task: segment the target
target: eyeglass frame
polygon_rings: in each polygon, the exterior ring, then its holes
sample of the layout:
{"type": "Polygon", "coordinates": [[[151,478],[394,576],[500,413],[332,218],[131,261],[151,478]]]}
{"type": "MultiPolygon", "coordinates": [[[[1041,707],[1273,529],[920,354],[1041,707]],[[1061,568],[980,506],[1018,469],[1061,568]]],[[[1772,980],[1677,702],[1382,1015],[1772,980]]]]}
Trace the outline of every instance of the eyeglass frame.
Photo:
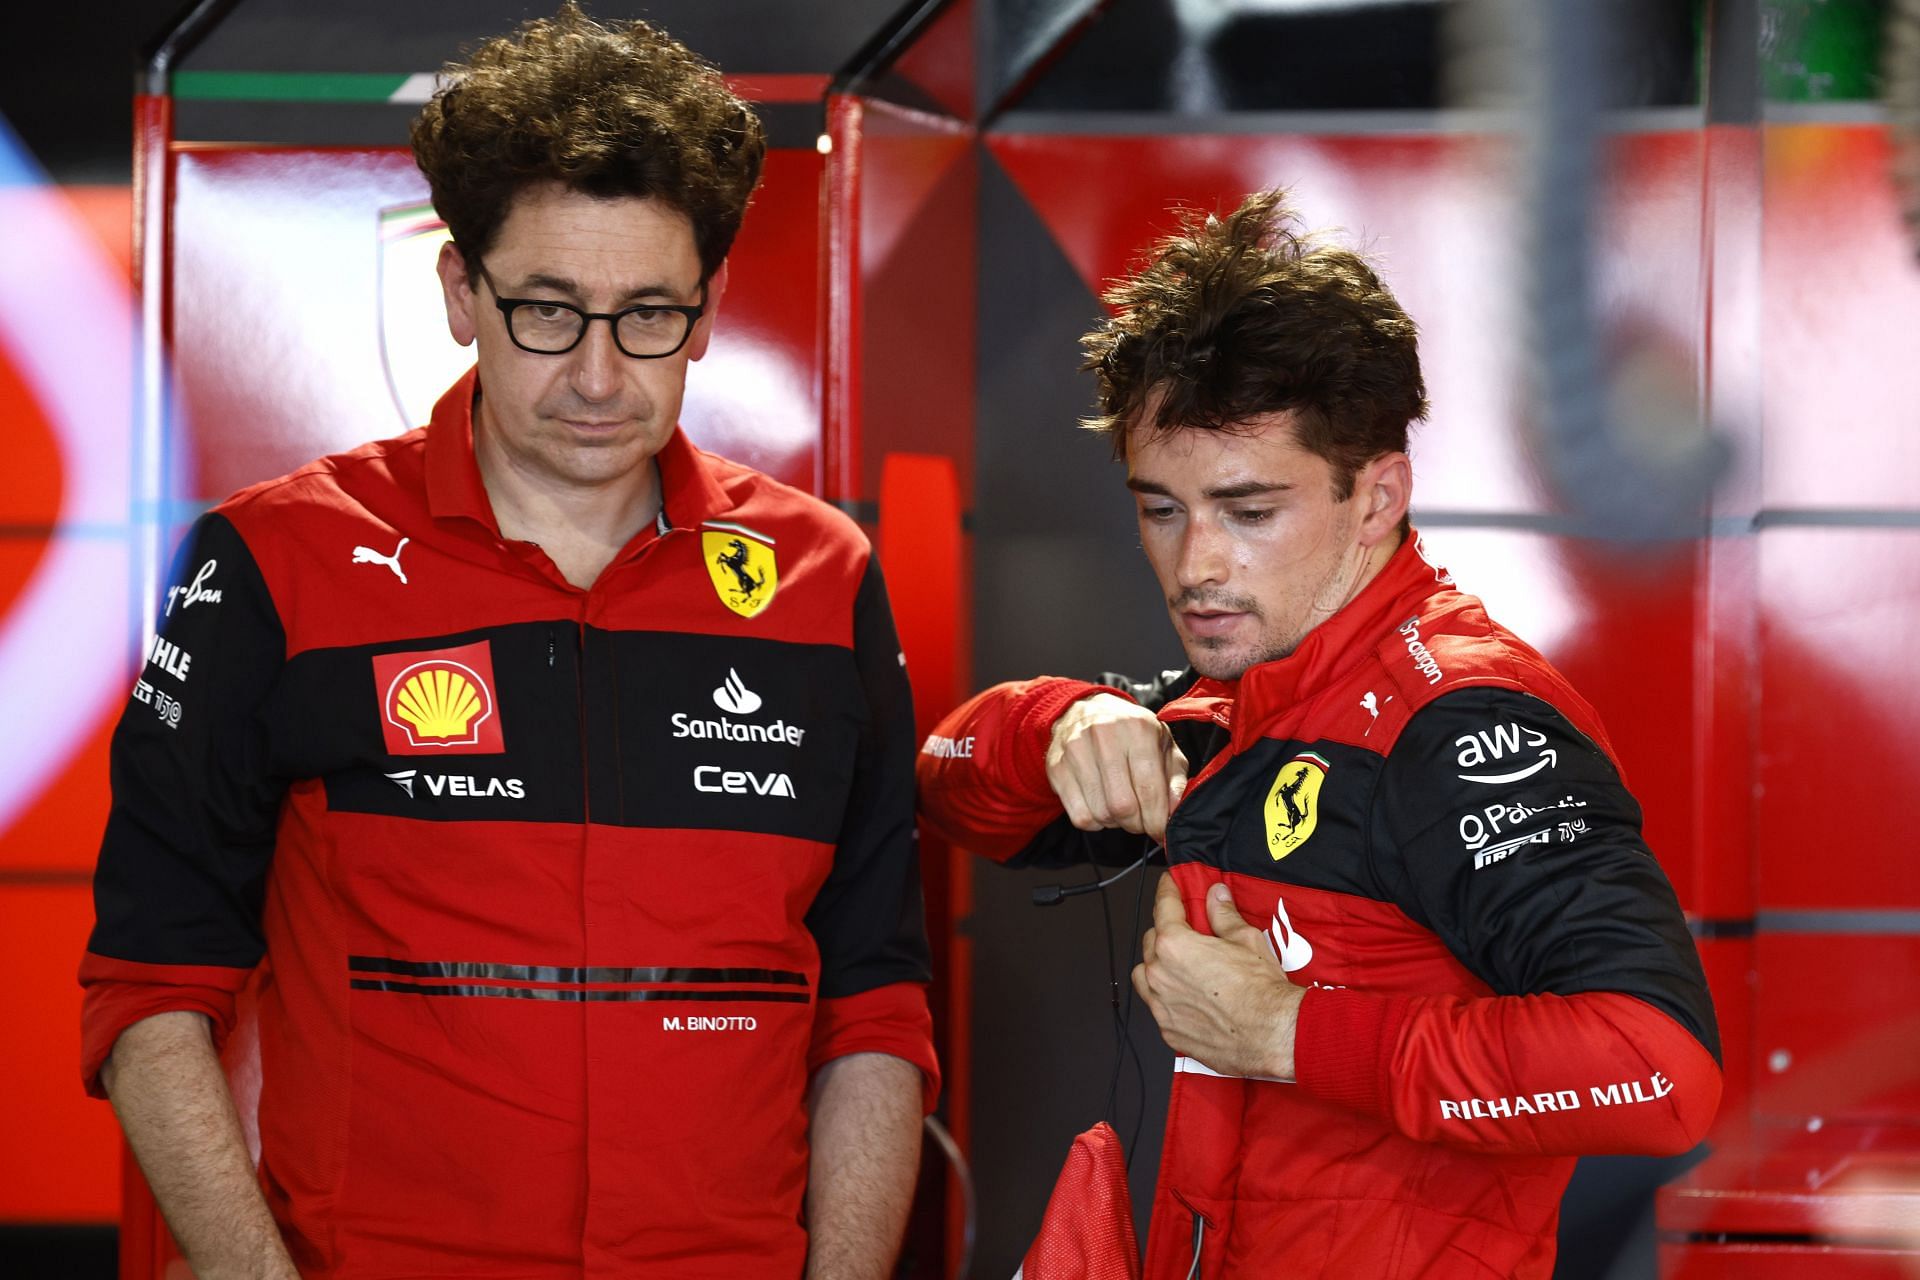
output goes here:
{"type": "Polygon", "coordinates": [[[707,283],[701,283],[701,300],[697,305],[654,303],[641,303],[610,313],[596,313],[563,301],[541,298],[510,298],[501,295],[482,261],[476,256],[473,267],[487,285],[502,316],[504,328],[515,347],[530,354],[559,355],[570,353],[584,341],[592,321],[606,320],[616,348],[622,355],[632,359],[663,359],[676,354],[685,347],[704,312],[707,298],[707,283]],[[515,333],[512,320],[513,312],[520,307],[529,305],[555,307],[571,312],[581,318],[579,333],[569,345],[556,351],[526,346],[515,333]],[[618,321],[626,315],[640,311],[664,311],[680,314],[688,320],[681,338],[670,350],[649,354],[636,353],[623,346],[618,331],[618,321]]]}

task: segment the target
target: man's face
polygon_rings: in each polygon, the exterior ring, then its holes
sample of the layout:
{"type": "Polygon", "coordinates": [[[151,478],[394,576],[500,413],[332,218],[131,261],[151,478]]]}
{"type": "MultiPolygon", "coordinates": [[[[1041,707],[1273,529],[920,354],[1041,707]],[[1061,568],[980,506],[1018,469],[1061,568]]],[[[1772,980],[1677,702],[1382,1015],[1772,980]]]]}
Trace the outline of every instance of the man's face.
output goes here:
{"type": "Polygon", "coordinates": [[[1351,497],[1336,501],[1334,472],[1329,462],[1299,446],[1287,411],[1254,418],[1235,431],[1182,429],[1153,438],[1136,426],[1127,437],[1128,485],[1135,493],[1142,546],[1155,572],[1190,663],[1204,677],[1233,680],[1254,664],[1287,656],[1310,631],[1355,596],[1394,548],[1410,475],[1405,454],[1386,454],[1360,470],[1351,497]]]}
{"type": "Polygon", "coordinates": [[[525,189],[516,197],[482,265],[466,263],[452,244],[443,251],[439,267],[452,335],[462,344],[477,343],[481,394],[475,426],[519,478],[545,488],[590,489],[628,475],[660,451],[678,420],[689,362],[704,355],[721,281],[710,283],[707,308],[680,351],[660,359],[635,359],[619,351],[607,322],[591,321],[580,343],[565,354],[538,354],[515,346],[494,297],[553,299],[591,312],[610,313],[646,302],[691,306],[701,301],[700,262],[690,221],[684,214],[654,199],[631,197],[599,199],[554,184],[525,189]]]}

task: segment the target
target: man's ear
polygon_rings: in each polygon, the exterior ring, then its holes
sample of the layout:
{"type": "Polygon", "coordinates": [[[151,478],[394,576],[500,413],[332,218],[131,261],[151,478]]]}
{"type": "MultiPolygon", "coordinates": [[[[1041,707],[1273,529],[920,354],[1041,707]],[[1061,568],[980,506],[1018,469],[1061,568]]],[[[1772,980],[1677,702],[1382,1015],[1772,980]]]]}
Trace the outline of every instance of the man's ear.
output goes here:
{"type": "Polygon", "coordinates": [[[473,345],[477,332],[475,297],[464,254],[451,239],[441,247],[435,266],[442,286],[449,331],[454,340],[462,346],[473,345]]]}
{"type": "Polygon", "coordinates": [[[1356,535],[1360,546],[1372,547],[1396,533],[1410,506],[1412,480],[1410,458],[1403,452],[1389,452],[1373,459],[1355,475],[1353,499],[1361,504],[1362,519],[1356,535]]]}
{"type": "Polygon", "coordinates": [[[729,262],[723,261],[706,283],[704,309],[700,318],[696,323],[688,343],[689,359],[697,361],[704,356],[711,338],[714,322],[729,278],[729,262]]]}

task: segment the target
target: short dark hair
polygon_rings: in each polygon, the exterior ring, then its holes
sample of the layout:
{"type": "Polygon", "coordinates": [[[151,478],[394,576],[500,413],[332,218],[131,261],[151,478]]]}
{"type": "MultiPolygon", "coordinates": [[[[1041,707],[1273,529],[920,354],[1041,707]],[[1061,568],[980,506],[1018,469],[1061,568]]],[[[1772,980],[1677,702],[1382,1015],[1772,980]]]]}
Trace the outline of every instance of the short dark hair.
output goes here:
{"type": "Polygon", "coordinates": [[[1286,410],[1295,412],[1300,445],[1330,462],[1335,472],[1336,499],[1350,498],[1356,471],[1380,454],[1405,450],[1409,426],[1427,410],[1414,325],[1365,259],[1350,250],[1320,245],[1292,228],[1297,220],[1278,189],[1254,193],[1226,218],[1183,212],[1178,232],[1154,244],[1133,275],[1114,282],[1102,297],[1115,313],[1083,338],[1084,364],[1098,376],[1099,411],[1082,425],[1113,435],[1116,456],[1124,456],[1128,429],[1141,425],[1158,434],[1191,427],[1232,430],[1255,416],[1286,410]],[[1152,420],[1141,419],[1152,401],[1152,420]]]}
{"type": "Polygon", "coordinates": [[[410,137],[417,164],[428,180],[434,205],[470,264],[488,251],[520,190],[553,181],[591,196],[655,198],[685,214],[692,223],[704,279],[717,270],[730,249],[760,174],[766,147],[763,127],[754,112],[730,90],[717,70],[667,35],[641,20],[600,25],[569,0],[554,17],[529,20],[510,35],[489,39],[443,71],[444,83],[413,124],[410,137]]]}

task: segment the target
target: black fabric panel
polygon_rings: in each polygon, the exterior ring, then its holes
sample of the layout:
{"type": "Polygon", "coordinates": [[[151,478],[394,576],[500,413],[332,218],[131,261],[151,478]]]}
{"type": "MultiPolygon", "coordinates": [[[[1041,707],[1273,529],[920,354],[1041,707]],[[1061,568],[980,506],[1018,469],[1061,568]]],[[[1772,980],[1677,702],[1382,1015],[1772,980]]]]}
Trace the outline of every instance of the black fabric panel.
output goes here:
{"type": "Polygon", "coordinates": [[[834,761],[851,757],[855,769],[841,814],[833,867],[805,918],[818,945],[821,960],[820,995],[830,998],[851,995],[895,982],[929,980],[930,964],[914,817],[914,764],[917,742],[910,686],[877,559],[870,559],[855,602],[853,663],[858,683],[851,702],[863,715],[854,752],[831,745],[834,761]]]}
{"type": "Polygon", "coordinates": [[[274,768],[281,776],[323,778],[330,809],[428,821],[512,821],[577,823],[582,820],[584,797],[580,760],[579,625],[565,618],[369,645],[307,651],[291,659],[267,709],[274,732],[274,768]],[[483,641],[488,645],[504,752],[444,754],[429,752],[390,754],[382,727],[384,691],[375,679],[374,656],[455,648],[483,641]]]}
{"type": "Polygon", "coordinates": [[[595,823],[750,832],[829,842],[839,837],[866,708],[853,654],[843,646],[662,632],[606,632],[587,627],[586,710],[593,777],[592,816],[595,823]]]}
{"type": "MultiPolygon", "coordinates": [[[[1261,740],[1244,751],[1194,792],[1176,816],[1174,861],[1201,860],[1231,872],[1378,900],[1390,895],[1373,874],[1366,857],[1369,812],[1382,759],[1375,753],[1342,744],[1261,740]],[[1267,798],[1312,766],[1302,762],[1308,756],[1326,762],[1305,817],[1311,820],[1311,833],[1296,846],[1275,855],[1267,798]]],[[[1285,816],[1285,802],[1275,801],[1275,815],[1285,816]]]]}
{"type": "Polygon", "coordinates": [[[222,515],[208,514],[196,522],[174,563],[156,642],[113,736],[111,752],[112,805],[93,887],[97,921],[89,946],[96,954],[145,963],[253,967],[265,949],[260,919],[278,809],[287,782],[268,771],[266,722],[255,714],[281,672],[285,635],[257,565],[234,527],[222,515]]]}
{"type": "Polygon", "coordinates": [[[1440,937],[1472,972],[1502,994],[1620,992],[1644,1000],[1681,1023],[1719,1059],[1719,1038],[1704,974],[1673,889],[1641,836],[1641,810],[1604,754],[1548,703],[1525,694],[1500,689],[1467,689],[1444,695],[1418,712],[1403,732],[1381,777],[1374,845],[1375,870],[1401,907],[1440,937]]]}

